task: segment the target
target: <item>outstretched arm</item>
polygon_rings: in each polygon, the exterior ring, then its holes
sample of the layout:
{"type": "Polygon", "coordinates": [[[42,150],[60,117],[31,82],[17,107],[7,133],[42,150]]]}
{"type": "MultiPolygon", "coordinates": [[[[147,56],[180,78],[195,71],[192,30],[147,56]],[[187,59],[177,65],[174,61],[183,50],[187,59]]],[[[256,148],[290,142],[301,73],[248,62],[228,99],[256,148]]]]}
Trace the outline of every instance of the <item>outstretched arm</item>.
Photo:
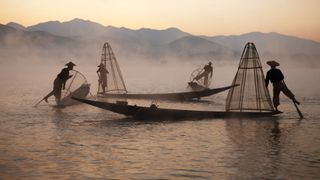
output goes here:
{"type": "Polygon", "coordinates": [[[267,74],[265,81],[266,88],[267,86],[268,88],[269,80],[269,75],[267,74]]]}

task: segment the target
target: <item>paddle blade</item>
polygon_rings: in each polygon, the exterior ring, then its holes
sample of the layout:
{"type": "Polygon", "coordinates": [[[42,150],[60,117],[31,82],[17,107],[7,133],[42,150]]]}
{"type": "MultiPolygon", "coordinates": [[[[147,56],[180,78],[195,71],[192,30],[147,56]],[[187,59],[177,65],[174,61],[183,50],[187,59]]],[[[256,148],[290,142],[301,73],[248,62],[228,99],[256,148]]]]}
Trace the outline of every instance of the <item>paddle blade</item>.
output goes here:
{"type": "Polygon", "coordinates": [[[43,98],[32,107],[37,107],[37,105],[38,105],[45,99],[43,98]]]}
{"type": "Polygon", "coordinates": [[[293,102],[298,113],[300,117],[300,119],[303,119],[304,118],[303,115],[298,107],[295,102],[293,102]]]}

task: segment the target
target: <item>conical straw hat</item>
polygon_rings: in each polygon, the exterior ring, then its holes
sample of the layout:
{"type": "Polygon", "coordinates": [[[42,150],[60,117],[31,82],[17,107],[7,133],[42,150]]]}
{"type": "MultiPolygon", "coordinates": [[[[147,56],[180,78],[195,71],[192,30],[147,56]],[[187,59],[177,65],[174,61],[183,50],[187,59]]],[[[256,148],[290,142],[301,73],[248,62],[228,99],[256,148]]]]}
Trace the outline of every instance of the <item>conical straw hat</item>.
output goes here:
{"type": "Polygon", "coordinates": [[[74,64],[74,63],[70,61],[70,63],[69,61],[66,65],[65,63],[65,66],[76,66],[76,64],[74,64]]]}
{"type": "Polygon", "coordinates": [[[281,65],[277,62],[273,60],[271,61],[267,61],[267,64],[271,66],[277,66],[281,65]]]}

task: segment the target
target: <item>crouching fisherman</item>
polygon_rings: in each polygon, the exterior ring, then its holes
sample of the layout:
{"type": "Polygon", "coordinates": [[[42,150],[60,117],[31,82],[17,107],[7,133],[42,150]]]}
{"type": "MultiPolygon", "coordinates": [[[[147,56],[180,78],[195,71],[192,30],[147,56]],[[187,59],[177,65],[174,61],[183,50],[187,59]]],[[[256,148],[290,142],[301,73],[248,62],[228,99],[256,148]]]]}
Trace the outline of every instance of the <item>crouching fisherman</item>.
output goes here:
{"type": "Polygon", "coordinates": [[[48,98],[53,95],[55,96],[57,104],[61,103],[60,102],[61,96],[61,91],[65,89],[65,85],[67,80],[73,76],[71,75],[69,75],[69,71],[72,70],[75,65],[73,62],[70,62],[64,65],[68,67],[67,68],[63,68],[59,74],[57,76],[54,81],[53,86],[53,90],[47,95],[43,98],[46,102],[48,102],[48,98]]]}
{"type": "Polygon", "coordinates": [[[265,81],[266,87],[268,87],[269,81],[270,80],[273,84],[273,103],[276,110],[276,111],[280,111],[278,109],[279,104],[280,106],[279,96],[281,91],[295,103],[299,105],[301,103],[295,99],[295,95],[289,90],[284,81],[284,76],[281,71],[281,70],[275,67],[280,65],[278,62],[274,61],[268,61],[267,64],[272,67],[271,68],[267,73],[265,81]]]}
{"type": "Polygon", "coordinates": [[[192,81],[196,81],[195,80],[197,81],[202,78],[204,77],[204,85],[207,89],[209,86],[209,77],[212,78],[213,68],[212,69],[212,64],[210,61],[208,64],[204,66],[202,73],[199,74],[195,77],[194,78],[192,81]]]}

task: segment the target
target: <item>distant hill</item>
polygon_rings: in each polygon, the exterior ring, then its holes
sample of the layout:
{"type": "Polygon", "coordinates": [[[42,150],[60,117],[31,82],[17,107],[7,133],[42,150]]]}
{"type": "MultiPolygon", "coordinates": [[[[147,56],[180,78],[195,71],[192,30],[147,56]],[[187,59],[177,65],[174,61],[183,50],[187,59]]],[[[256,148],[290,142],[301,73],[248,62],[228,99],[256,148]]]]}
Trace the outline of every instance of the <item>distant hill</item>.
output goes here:
{"type": "Polygon", "coordinates": [[[260,56],[264,60],[273,59],[293,61],[298,63],[319,64],[320,54],[320,43],[315,41],[280,34],[275,32],[271,33],[252,32],[240,35],[224,36],[193,36],[193,35],[175,28],[170,28],[162,30],[157,30],[145,28],[134,30],[123,27],[119,28],[111,26],[105,26],[88,20],[75,19],[66,22],[52,21],[46,22],[27,27],[21,25],[13,22],[0,26],[0,44],[2,56],[10,57],[15,54],[9,54],[6,50],[15,48],[18,53],[22,54],[22,52],[29,54],[36,52],[43,57],[48,56],[52,57],[56,55],[60,57],[67,56],[71,56],[89,61],[99,61],[102,46],[104,42],[109,42],[118,58],[129,61],[135,59],[139,60],[143,59],[151,61],[173,60],[192,61],[219,61],[226,60],[239,61],[244,46],[248,42],[254,42],[256,46],[260,56]]]}
{"type": "Polygon", "coordinates": [[[46,22],[27,27],[26,30],[31,31],[45,31],[58,36],[64,36],[68,37],[73,36],[83,36],[94,35],[99,36],[103,34],[106,30],[110,30],[113,28],[111,27],[105,27],[100,24],[96,23],[86,20],[76,19],[72,19],[74,20],[66,22],[52,21],[46,22]]]}
{"type": "Polygon", "coordinates": [[[45,31],[55,35],[68,37],[72,36],[95,37],[123,37],[135,39],[140,39],[154,45],[157,44],[162,44],[172,42],[170,41],[174,40],[190,34],[181,31],[176,28],[170,28],[163,30],[156,30],[144,28],[138,30],[134,30],[126,28],[118,28],[111,26],[104,26],[100,24],[87,20],[77,19],[77,18],[70,21],[64,22],[55,21],[51,21],[27,27],[26,30],[31,31],[45,31]]]}
{"type": "Polygon", "coordinates": [[[253,33],[248,33],[240,35],[234,36],[236,35],[230,36],[223,36],[203,37],[209,40],[216,42],[232,49],[236,51],[242,51],[246,42],[254,42],[260,55],[267,57],[265,58],[270,58],[275,59],[282,58],[298,60],[301,59],[308,60],[312,60],[319,59],[320,55],[320,43],[310,40],[299,38],[292,36],[283,35],[275,32],[270,33],[252,32],[253,33]]]}
{"type": "Polygon", "coordinates": [[[222,60],[229,59],[235,56],[236,55],[236,51],[215,42],[207,40],[203,38],[195,36],[186,36],[172,42],[167,45],[167,52],[169,52],[171,56],[177,56],[181,59],[208,60],[222,60]]]}
{"type": "Polygon", "coordinates": [[[22,30],[26,30],[26,26],[25,28],[23,25],[13,22],[11,22],[5,25],[12,27],[16,29],[22,30]]]}
{"type": "Polygon", "coordinates": [[[0,44],[4,46],[26,46],[24,45],[30,46],[30,45],[42,47],[42,48],[51,46],[52,45],[54,46],[68,43],[72,41],[73,39],[66,37],[56,36],[44,31],[26,31],[18,29],[8,26],[0,24],[0,44]]]}
{"type": "Polygon", "coordinates": [[[14,60],[22,60],[29,59],[30,57],[47,59],[48,57],[63,58],[64,55],[69,54],[73,54],[77,48],[77,40],[67,37],[56,36],[51,34],[47,32],[39,31],[25,31],[21,30],[8,26],[0,24],[0,58],[2,62],[6,59],[11,61],[14,60]]]}

